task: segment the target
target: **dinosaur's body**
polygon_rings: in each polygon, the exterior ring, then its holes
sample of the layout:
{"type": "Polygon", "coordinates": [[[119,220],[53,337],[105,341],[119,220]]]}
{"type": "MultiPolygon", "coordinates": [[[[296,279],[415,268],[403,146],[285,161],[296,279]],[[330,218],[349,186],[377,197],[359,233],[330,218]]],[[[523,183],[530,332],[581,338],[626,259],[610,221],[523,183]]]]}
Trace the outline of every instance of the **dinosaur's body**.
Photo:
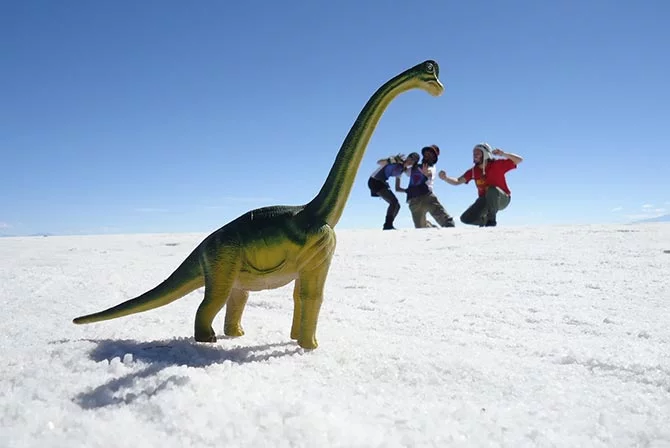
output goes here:
{"type": "Polygon", "coordinates": [[[204,239],[167,279],[151,290],[135,298],[103,311],[74,319],[74,323],[81,324],[107,320],[156,308],[178,299],[198,288],[205,286],[205,296],[195,315],[195,340],[203,342],[216,342],[216,336],[211,324],[223,306],[227,304],[223,333],[228,336],[240,336],[244,334],[241,325],[241,317],[248,298],[248,292],[277,288],[294,281],[294,309],[291,336],[302,348],[312,349],[317,347],[316,328],[323,295],[324,286],[336,244],[334,229],[342,213],[369,140],[382,114],[392,99],[402,92],[419,87],[436,96],[442,94],[443,88],[438,78],[439,68],[435,61],[426,61],[394,77],[377,90],[364,107],[344,141],[326,181],[317,196],[306,205],[265,207],[248,212],[217,230],[204,239]]]}

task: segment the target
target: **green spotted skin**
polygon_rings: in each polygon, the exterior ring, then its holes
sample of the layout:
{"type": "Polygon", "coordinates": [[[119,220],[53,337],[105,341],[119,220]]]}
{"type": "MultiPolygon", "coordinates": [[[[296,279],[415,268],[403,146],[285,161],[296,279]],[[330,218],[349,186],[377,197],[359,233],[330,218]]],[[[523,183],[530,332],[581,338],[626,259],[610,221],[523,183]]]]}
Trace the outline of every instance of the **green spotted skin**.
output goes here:
{"type": "Polygon", "coordinates": [[[371,97],[364,106],[342,144],[324,184],[314,199],[304,205],[264,207],[247,212],[207,236],[186,258],[169,277],[152,289],[134,298],[102,311],[75,318],[74,324],[85,324],[113,319],[154,309],[168,304],[201,287],[205,287],[204,297],[195,314],[194,337],[197,342],[216,342],[217,338],[212,326],[215,317],[225,305],[224,334],[230,337],[241,336],[245,333],[240,322],[250,292],[278,288],[295,281],[293,293],[294,305],[290,336],[304,349],[314,349],[318,346],[316,330],[326,280],[336,245],[335,227],[341,217],[370,138],[389,103],[401,93],[416,88],[424,90],[433,96],[440,96],[445,89],[439,79],[439,67],[435,61],[427,60],[401,73],[383,84],[371,97]]]}

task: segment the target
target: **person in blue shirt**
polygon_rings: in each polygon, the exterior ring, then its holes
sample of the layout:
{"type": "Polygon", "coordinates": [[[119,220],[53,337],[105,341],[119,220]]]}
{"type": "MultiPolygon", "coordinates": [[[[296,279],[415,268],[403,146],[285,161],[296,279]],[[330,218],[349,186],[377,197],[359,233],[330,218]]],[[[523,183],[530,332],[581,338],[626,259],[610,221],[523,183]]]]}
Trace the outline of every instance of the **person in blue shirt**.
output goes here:
{"type": "Polygon", "coordinates": [[[395,230],[394,221],[400,210],[400,203],[395,195],[391,190],[388,180],[391,177],[399,178],[404,172],[418,163],[419,159],[419,154],[414,152],[409,154],[406,159],[400,154],[383,159],[378,160],[378,166],[371,175],[368,181],[368,186],[372,197],[380,197],[388,203],[383,230],[395,230]]]}

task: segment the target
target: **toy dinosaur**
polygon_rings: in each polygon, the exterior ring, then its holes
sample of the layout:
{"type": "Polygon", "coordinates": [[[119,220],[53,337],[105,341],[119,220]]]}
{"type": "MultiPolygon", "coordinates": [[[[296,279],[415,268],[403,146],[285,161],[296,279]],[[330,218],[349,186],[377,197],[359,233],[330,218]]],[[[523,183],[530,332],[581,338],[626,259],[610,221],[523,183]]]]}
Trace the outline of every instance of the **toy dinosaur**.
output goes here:
{"type": "Polygon", "coordinates": [[[442,95],[444,88],[439,79],[439,66],[435,61],[427,60],[397,75],[385,83],[370,97],[345,138],[322,188],[310,203],[297,206],[271,206],[252,210],[240,216],[209,235],[194,249],[169,277],[152,289],[134,298],[103,311],[75,318],[74,324],[84,324],[112,319],[153,309],[170,303],[203,286],[204,297],[196,312],[194,326],[195,340],[199,342],[217,342],[212,324],[215,317],[227,303],[224,323],[224,335],[232,337],[244,335],[241,318],[250,292],[278,288],[295,281],[293,294],[294,306],[290,336],[304,349],[315,349],[318,345],[316,335],[317,322],[323,298],[324,286],[336,245],[335,227],[342,214],[371,135],[389,103],[400,94],[411,89],[419,88],[434,96],[442,95]]]}

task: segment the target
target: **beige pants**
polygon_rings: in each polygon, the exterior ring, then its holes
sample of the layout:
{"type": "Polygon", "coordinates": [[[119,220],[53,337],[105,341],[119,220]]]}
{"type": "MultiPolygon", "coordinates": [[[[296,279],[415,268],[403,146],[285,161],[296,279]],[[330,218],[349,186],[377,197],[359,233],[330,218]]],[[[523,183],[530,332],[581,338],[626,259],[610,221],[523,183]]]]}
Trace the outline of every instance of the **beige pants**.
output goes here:
{"type": "Polygon", "coordinates": [[[428,222],[426,218],[427,213],[429,213],[441,227],[455,227],[454,222],[452,217],[447,212],[433,193],[430,193],[425,195],[413,198],[408,201],[409,206],[415,228],[423,228],[432,227],[428,222]]]}

